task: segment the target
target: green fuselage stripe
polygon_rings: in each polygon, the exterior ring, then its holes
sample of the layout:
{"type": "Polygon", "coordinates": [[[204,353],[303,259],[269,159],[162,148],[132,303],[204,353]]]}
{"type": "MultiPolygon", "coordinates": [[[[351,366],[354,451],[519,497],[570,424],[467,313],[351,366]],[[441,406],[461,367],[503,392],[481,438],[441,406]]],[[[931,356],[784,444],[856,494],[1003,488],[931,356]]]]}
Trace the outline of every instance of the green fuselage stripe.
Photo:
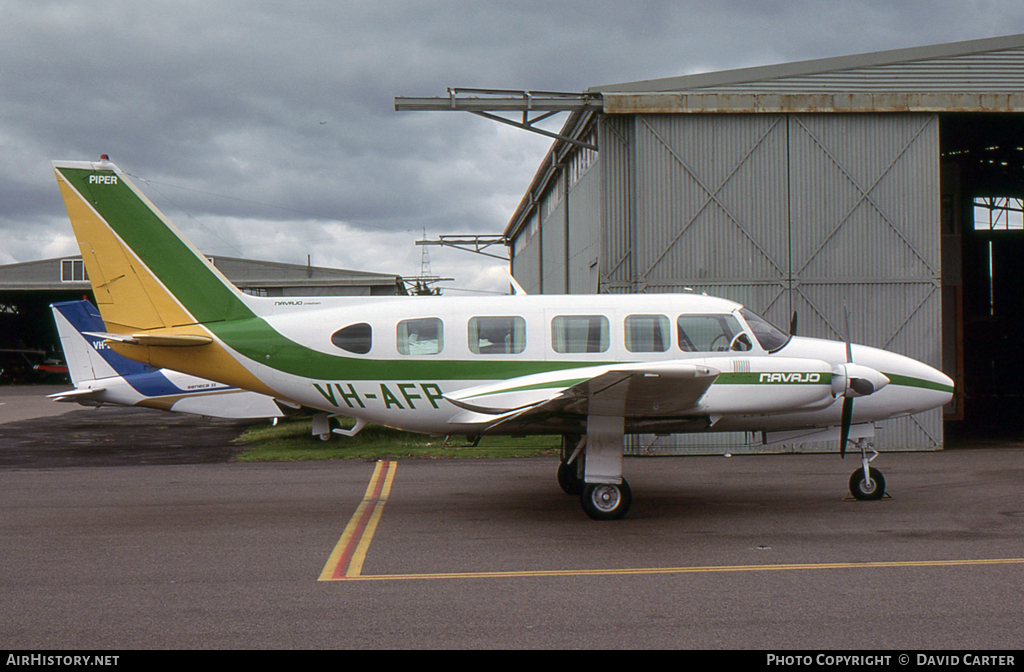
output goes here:
{"type": "Polygon", "coordinates": [[[406,359],[386,359],[356,358],[324,353],[293,342],[280,334],[261,318],[205,325],[230,347],[247,358],[282,372],[315,380],[498,380],[533,374],[606,364],[611,362],[550,361],[477,359],[471,360],[454,360],[413,357],[406,359]]]}
{"type": "Polygon", "coordinates": [[[927,380],[918,378],[890,373],[883,374],[890,379],[890,384],[908,387],[912,387],[950,393],[954,393],[954,387],[937,382],[927,380]]]}

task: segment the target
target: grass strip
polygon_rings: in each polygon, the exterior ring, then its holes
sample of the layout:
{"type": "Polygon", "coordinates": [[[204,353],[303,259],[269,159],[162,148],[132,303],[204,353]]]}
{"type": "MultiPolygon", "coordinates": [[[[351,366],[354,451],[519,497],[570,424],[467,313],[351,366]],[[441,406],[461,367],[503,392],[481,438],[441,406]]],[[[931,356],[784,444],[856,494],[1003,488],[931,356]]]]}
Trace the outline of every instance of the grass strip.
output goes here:
{"type": "Polygon", "coordinates": [[[354,437],[346,437],[335,434],[326,442],[311,434],[311,420],[307,418],[285,419],[275,426],[255,425],[234,441],[245,449],[235,460],[244,462],[325,460],[332,459],[355,459],[370,460],[419,458],[430,459],[485,458],[507,458],[557,454],[560,443],[560,436],[528,436],[524,437],[492,436],[481,437],[478,445],[474,446],[463,437],[451,437],[446,443],[445,438],[403,431],[377,425],[368,425],[354,437]]]}

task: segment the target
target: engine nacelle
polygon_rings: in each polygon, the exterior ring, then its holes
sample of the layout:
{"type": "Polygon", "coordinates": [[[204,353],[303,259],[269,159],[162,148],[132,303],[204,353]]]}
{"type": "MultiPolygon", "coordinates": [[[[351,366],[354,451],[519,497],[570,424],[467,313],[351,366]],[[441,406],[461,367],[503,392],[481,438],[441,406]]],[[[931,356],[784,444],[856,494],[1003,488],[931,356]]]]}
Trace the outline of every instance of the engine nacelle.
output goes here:
{"type": "Polygon", "coordinates": [[[869,367],[852,363],[838,365],[833,371],[832,382],[832,392],[833,396],[857,397],[866,396],[878,391],[890,383],[890,379],[880,372],[869,367]]]}

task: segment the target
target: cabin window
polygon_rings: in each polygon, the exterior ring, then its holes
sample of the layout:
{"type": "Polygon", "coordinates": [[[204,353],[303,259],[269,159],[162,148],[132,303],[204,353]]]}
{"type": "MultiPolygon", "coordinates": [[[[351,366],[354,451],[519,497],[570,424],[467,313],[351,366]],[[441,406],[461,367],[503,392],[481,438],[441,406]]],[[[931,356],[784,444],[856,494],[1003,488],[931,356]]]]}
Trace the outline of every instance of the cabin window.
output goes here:
{"type": "Polygon", "coordinates": [[[752,344],[736,317],[730,314],[696,315],[679,315],[677,322],[678,343],[681,350],[689,352],[705,352],[746,351],[751,349],[752,344]]]}
{"type": "Polygon", "coordinates": [[[741,308],[740,313],[749,326],[755,337],[763,349],[770,353],[777,351],[786,345],[791,337],[791,335],[785,333],[758,315],[745,308],[741,308]]]}
{"type": "Polygon", "coordinates": [[[670,346],[670,326],[669,319],[663,315],[630,315],[625,318],[625,346],[628,351],[636,353],[649,352],[666,352],[670,346]]]}
{"type": "Polygon", "coordinates": [[[366,323],[359,323],[345,327],[331,335],[331,342],[337,347],[352,353],[359,354],[367,354],[370,350],[372,346],[372,326],[366,323]]]}
{"type": "Polygon", "coordinates": [[[516,316],[496,316],[494,317],[474,317],[469,320],[469,349],[476,354],[518,354],[524,351],[525,346],[526,324],[524,318],[516,316]]]}
{"type": "Polygon", "coordinates": [[[582,315],[580,316],[555,316],[551,322],[552,346],[557,353],[597,353],[606,351],[609,346],[609,323],[606,317],[598,315],[582,315]]]}
{"type": "Polygon", "coordinates": [[[398,322],[397,329],[397,348],[400,354],[407,355],[431,355],[440,353],[443,348],[443,322],[437,318],[421,318],[398,322]]]}

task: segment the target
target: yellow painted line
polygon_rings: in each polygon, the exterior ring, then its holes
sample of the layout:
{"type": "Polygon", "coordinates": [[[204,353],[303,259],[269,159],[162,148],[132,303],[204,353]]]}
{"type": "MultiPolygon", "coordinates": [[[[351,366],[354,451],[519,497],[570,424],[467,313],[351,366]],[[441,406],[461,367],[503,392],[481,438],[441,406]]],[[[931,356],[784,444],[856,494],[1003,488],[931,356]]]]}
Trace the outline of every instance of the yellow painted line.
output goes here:
{"type": "Polygon", "coordinates": [[[397,466],[396,462],[383,461],[377,463],[363,499],[350,520],[323,569],[318,580],[323,581],[352,579],[360,576],[367,552],[381,517],[384,505],[390,493],[397,466]]]}
{"type": "Polygon", "coordinates": [[[981,566],[1024,564],[1024,558],[1007,558],[1003,559],[908,561],[823,563],[758,565],[609,569],[575,570],[550,570],[407,574],[383,575],[349,575],[323,580],[360,581],[387,581],[410,580],[521,578],[615,576],[664,575],[678,574],[812,570],[848,569],[911,568],[981,566]]]}
{"type": "Polygon", "coordinates": [[[362,500],[349,522],[320,574],[319,581],[391,581],[416,580],[522,578],[669,575],[680,574],[815,570],[905,568],[968,567],[1024,564],[1023,558],[855,562],[678,567],[550,570],[432,573],[379,575],[362,575],[362,568],[371,542],[380,520],[384,505],[390,494],[397,467],[397,462],[382,461],[377,463],[362,500]]]}

